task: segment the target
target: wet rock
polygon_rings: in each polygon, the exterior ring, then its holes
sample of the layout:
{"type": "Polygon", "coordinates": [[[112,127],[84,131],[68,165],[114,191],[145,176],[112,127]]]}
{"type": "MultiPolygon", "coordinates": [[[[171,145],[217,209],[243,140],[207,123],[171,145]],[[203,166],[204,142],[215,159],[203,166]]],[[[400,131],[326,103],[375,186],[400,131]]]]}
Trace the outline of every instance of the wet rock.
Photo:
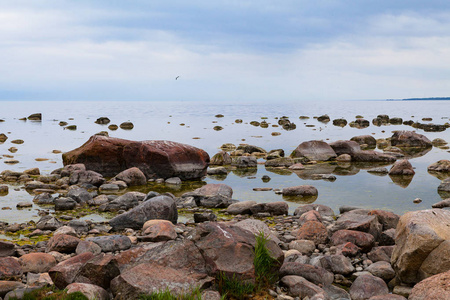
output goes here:
{"type": "Polygon", "coordinates": [[[450,198],[448,199],[446,199],[436,203],[432,205],[432,208],[443,208],[450,207],[450,198]]]}
{"type": "Polygon", "coordinates": [[[54,236],[49,240],[45,249],[46,253],[53,251],[64,253],[71,253],[75,252],[75,250],[78,244],[81,240],[79,238],[69,235],[64,234],[60,234],[54,236]]]}
{"type": "Polygon", "coordinates": [[[145,222],[142,229],[143,235],[142,240],[146,241],[155,242],[166,241],[175,239],[178,236],[175,230],[175,226],[170,222],[166,220],[150,220],[145,222]]]}
{"type": "Polygon", "coordinates": [[[265,163],[265,167],[268,168],[284,167],[287,168],[295,164],[294,160],[292,158],[286,157],[279,157],[281,158],[270,159],[272,160],[267,160],[265,163]]]}
{"type": "Polygon", "coordinates": [[[179,177],[183,180],[187,180],[200,178],[206,175],[206,171],[209,161],[209,155],[203,150],[187,145],[179,143],[167,141],[148,141],[138,142],[115,138],[111,138],[99,136],[92,136],[85,144],[78,148],[69,152],[63,154],[63,159],[64,165],[78,163],[84,163],[88,169],[98,172],[104,176],[111,177],[131,167],[137,167],[145,174],[146,178],[162,178],[179,177]]]}
{"type": "Polygon", "coordinates": [[[450,197],[450,178],[449,178],[442,180],[439,186],[438,187],[438,191],[439,195],[443,198],[447,198],[450,197]]]}
{"type": "Polygon", "coordinates": [[[379,168],[374,168],[367,170],[368,173],[383,175],[385,175],[389,173],[388,169],[384,167],[377,167],[379,168]]]}
{"type": "Polygon", "coordinates": [[[282,189],[282,195],[285,196],[300,196],[304,197],[315,196],[319,195],[317,190],[314,186],[308,185],[302,185],[300,186],[290,187],[282,189]]]}
{"type": "Polygon", "coordinates": [[[211,158],[210,165],[217,165],[221,166],[226,165],[230,165],[232,161],[231,157],[230,156],[227,152],[223,151],[220,152],[216,154],[211,158]]]}
{"type": "Polygon", "coordinates": [[[56,287],[60,289],[64,289],[68,285],[73,282],[82,266],[87,262],[95,256],[91,252],[86,252],[63,261],[59,263],[55,266],[49,270],[49,274],[52,280],[56,287]]]}
{"type": "Polygon", "coordinates": [[[176,204],[173,198],[165,195],[161,195],[150,199],[135,207],[129,211],[115,217],[108,222],[114,231],[121,230],[126,228],[141,229],[145,222],[152,219],[161,219],[168,220],[175,224],[177,223],[178,214],[176,204]]]}
{"type": "Polygon", "coordinates": [[[334,151],[339,156],[343,154],[347,154],[351,156],[356,153],[362,152],[361,151],[360,143],[359,145],[356,141],[340,140],[339,140],[329,144],[334,151]]]}
{"type": "Polygon", "coordinates": [[[393,156],[388,154],[380,153],[381,152],[366,150],[368,151],[363,151],[356,153],[352,155],[352,161],[359,162],[373,162],[388,163],[396,161],[396,157],[393,156]]]}
{"type": "Polygon", "coordinates": [[[136,167],[132,167],[121,172],[115,176],[115,179],[122,181],[123,181],[129,186],[135,186],[144,185],[148,182],[147,181],[146,177],[142,171],[136,167]]]}
{"type": "Polygon", "coordinates": [[[85,283],[77,283],[79,282],[70,284],[66,287],[67,291],[67,294],[76,293],[74,292],[79,292],[81,293],[89,299],[103,300],[107,300],[110,299],[109,295],[107,291],[101,287],[97,285],[85,283]]]}
{"type": "Polygon", "coordinates": [[[423,135],[410,131],[395,131],[391,138],[391,144],[392,146],[403,147],[414,147],[427,148],[432,147],[431,141],[426,137],[423,135]]]}
{"type": "Polygon", "coordinates": [[[22,267],[21,266],[17,259],[13,257],[1,257],[0,260],[0,280],[11,279],[17,279],[21,277],[23,273],[22,267]]]}
{"type": "Polygon", "coordinates": [[[374,296],[388,294],[389,290],[385,282],[380,278],[370,275],[362,275],[358,277],[353,283],[350,289],[350,295],[352,299],[357,300],[363,300],[368,299],[374,296]]]}
{"type": "Polygon", "coordinates": [[[330,285],[334,280],[334,275],[330,272],[323,268],[306,264],[299,263],[295,262],[285,262],[280,269],[280,276],[282,277],[291,275],[300,276],[309,281],[317,285],[325,286],[326,285],[330,285]]]}
{"type": "Polygon", "coordinates": [[[122,123],[118,126],[122,129],[126,130],[130,130],[134,128],[134,124],[131,122],[124,122],[122,123]]]}
{"type": "Polygon", "coordinates": [[[78,203],[82,205],[83,205],[92,200],[93,198],[91,194],[86,189],[81,188],[77,188],[73,189],[70,189],[66,196],[74,200],[78,203]]]}
{"type": "MultiPolygon", "coordinates": [[[[397,274],[399,280],[406,283],[418,283],[427,274],[418,272],[422,264],[432,252],[436,248],[443,242],[450,239],[450,232],[448,229],[450,225],[450,212],[444,210],[433,209],[427,210],[409,212],[401,216],[400,220],[397,226],[396,237],[396,244],[392,256],[392,265],[397,274]]],[[[438,265],[447,259],[444,257],[436,257],[434,262],[438,265]]]]}
{"type": "Polygon", "coordinates": [[[238,168],[256,168],[257,166],[257,160],[255,156],[241,156],[237,157],[233,157],[231,164],[231,166],[234,166],[238,168]]]}
{"type": "Polygon", "coordinates": [[[349,123],[349,126],[361,129],[362,128],[366,128],[370,126],[370,125],[369,121],[365,119],[360,118],[356,120],[349,123]]]}
{"type": "Polygon", "coordinates": [[[42,114],[40,113],[35,113],[30,115],[26,118],[29,120],[37,121],[41,121],[42,119],[42,114]]]}
{"type": "Polygon", "coordinates": [[[285,153],[283,149],[273,149],[268,152],[266,156],[266,160],[269,160],[284,157],[285,155],[285,153]]]}
{"type": "Polygon", "coordinates": [[[84,164],[80,163],[76,164],[72,164],[64,166],[60,172],[61,177],[69,177],[73,172],[78,171],[86,171],[86,168],[84,164]]]}
{"type": "Polygon", "coordinates": [[[295,171],[296,170],[304,170],[305,168],[303,164],[299,163],[296,163],[292,165],[287,169],[295,171]]]}
{"type": "Polygon", "coordinates": [[[105,125],[109,123],[110,123],[110,119],[107,117],[100,117],[94,122],[97,124],[105,125]]]}
{"type": "Polygon", "coordinates": [[[4,143],[8,138],[4,133],[1,133],[0,136],[0,143],[4,143]]]}
{"type": "Polygon", "coordinates": [[[346,120],[342,118],[340,119],[334,119],[333,121],[333,125],[336,126],[345,127],[347,124],[348,123],[347,120],[346,120]]]}
{"type": "Polygon", "coordinates": [[[108,129],[114,131],[118,129],[119,127],[119,126],[115,124],[112,124],[108,126],[108,129]]]}
{"type": "Polygon", "coordinates": [[[368,148],[375,148],[376,146],[376,139],[371,135],[359,135],[361,136],[356,136],[351,138],[350,140],[353,141],[357,142],[360,145],[368,145],[368,148]]]}
{"type": "Polygon", "coordinates": [[[19,263],[21,264],[23,272],[26,273],[30,272],[33,273],[43,273],[48,272],[51,268],[57,264],[55,258],[51,255],[47,253],[30,253],[24,255],[19,258],[19,263]]]}
{"type": "Polygon", "coordinates": [[[415,285],[410,294],[408,298],[410,300],[427,300],[425,299],[441,300],[450,299],[450,271],[448,271],[443,273],[435,275],[424,280],[415,285]]]}
{"type": "Polygon", "coordinates": [[[301,143],[292,153],[291,156],[293,158],[298,158],[305,157],[312,161],[326,161],[335,159],[337,156],[334,150],[326,143],[322,141],[312,140],[314,141],[309,141],[301,143]]]}
{"type": "Polygon", "coordinates": [[[303,300],[306,296],[307,297],[311,298],[317,295],[321,295],[326,300],[326,293],[323,289],[300,276],[290,275],[282,277],[280,284],[286,288],[289,295],[293,297],[298,297],[303,300]]]}
{"type": "Polygon", "coordinates": [[[428,171],[431,172],[442,172],[449,173],[450,171],[450,161],[448,160],[439,160],[439,161],[428,166],[428,171]]]}
{"type": "Polygon", "coordinates": [[[313,241],[316,245],[321,244],[325,244],[328,240],[328,232],[326,227],[321,222],[313,221],[309,221],[305,223],[304,223],[298,231],[295,237],[299,240],[309,240],[313,241]]]}
{"type": "Polygon", "coordinates": [[[392,167],[389,172],[389,175],[406,175],[411,176],[409,175],[414,175],[415,173],[411,164],[408,160],[404,159],[405,160],[396,161],[392,167]]]}

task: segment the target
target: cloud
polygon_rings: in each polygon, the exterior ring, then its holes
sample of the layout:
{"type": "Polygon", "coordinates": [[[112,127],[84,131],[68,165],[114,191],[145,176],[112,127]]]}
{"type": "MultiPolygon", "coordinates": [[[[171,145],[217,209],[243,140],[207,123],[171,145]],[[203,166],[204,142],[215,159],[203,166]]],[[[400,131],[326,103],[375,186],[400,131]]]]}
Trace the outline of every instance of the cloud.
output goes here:
{"type": "Polygon", "coordinates": [[[279,100],[366,99],[448,95],[448,82],[450,70],[450,12],[444,8],[420,12],[395,5],[390,6],[353,4],[331,1],[288,1],[275,5],[270,1],[259,2],[231,1],[219,5],[202,1],[168,3],[155,1],[112,2],[64,1],[36,1],[0,2],[0,56],[6,58],[0,61],[0,98],[84,99],[215,100],[279,100]],[[180,80],[173,80],[180,74],[180,80]]]}

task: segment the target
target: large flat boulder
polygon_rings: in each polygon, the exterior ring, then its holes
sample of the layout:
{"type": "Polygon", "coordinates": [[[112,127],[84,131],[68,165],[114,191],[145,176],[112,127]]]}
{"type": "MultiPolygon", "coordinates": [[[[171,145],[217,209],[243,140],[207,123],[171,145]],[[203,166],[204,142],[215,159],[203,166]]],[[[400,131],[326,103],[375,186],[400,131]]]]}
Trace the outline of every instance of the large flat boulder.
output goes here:
{"type": "Polygon", "coordinates": [[[307,141],[302,143],[292,152],[291,157],[297,158],[298,157],[305,157],[312,161],[327,161],[336,158],[336,154],[332,147],[325,142],[316,140],[311,141],[307,141]]]}
{"type": "Polygon", "coordinates": [[[428,148],[432,147],[432,144],[430,140],[425,136],[412,131],[395,131],[391,138],[391,144],[392,146],[401,147],[409,147],[428,148]]]}
{"type": "Polygon", "coordinates": [[[123,171],[133,167],[139,168],[145,175],[147,179],[154,178],[163,178],[178,177],[183,180],[195,179],[200,178],[206,175],[207,167],[210,159],[208,154],[204,151],[198,148],[184,144],[170,141],[132,141],[123,139],[94,135],[84,144],[78,148],[63,154],[63,161],[64,165],[83,163],[87,169],[97,172],[106,177],[112,177],[123,171]]]}
{"type": "Polygon", "coordinates": [[[436,268],[436,266],[449,266],[447,256],[449,251],[447,244],[439,247],[443,242],[450,240],[450,211],[438,209],[432,209],[428,210],[416,211],[406,213],[400,219],[396,231],[396,244],[392,255],[391,262],[399,280],[408,284],[416,283],[435,272],[441,272],[448,271],[441,268],[436,268]],[[427,259],[431,254],[433,259],[427,259]]]}

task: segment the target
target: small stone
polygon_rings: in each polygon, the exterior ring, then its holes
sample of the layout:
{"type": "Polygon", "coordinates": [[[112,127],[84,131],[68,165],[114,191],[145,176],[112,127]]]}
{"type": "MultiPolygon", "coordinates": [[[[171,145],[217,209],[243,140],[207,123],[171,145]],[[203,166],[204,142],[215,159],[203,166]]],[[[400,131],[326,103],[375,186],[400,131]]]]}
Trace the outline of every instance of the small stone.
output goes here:
{"type": "Polygon", "coordinates": [[[414,201],[412,202],[417,204],[422,202],[422,199],[418,198],[417,198],[413,200],[414,201]]]}

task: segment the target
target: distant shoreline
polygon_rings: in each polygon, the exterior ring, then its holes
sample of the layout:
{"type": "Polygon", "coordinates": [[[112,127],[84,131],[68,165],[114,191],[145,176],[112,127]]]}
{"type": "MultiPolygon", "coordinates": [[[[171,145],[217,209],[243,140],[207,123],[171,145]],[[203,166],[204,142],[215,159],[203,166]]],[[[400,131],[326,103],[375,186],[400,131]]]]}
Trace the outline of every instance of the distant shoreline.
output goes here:
{"type": "Polygon", "coordinates": [[[425,98],[414,98],[396,99],[386,99],[386,101],[419,101],[428,100],[441,101],[450,100],[450,97],[429,97],[425,98]]]}

